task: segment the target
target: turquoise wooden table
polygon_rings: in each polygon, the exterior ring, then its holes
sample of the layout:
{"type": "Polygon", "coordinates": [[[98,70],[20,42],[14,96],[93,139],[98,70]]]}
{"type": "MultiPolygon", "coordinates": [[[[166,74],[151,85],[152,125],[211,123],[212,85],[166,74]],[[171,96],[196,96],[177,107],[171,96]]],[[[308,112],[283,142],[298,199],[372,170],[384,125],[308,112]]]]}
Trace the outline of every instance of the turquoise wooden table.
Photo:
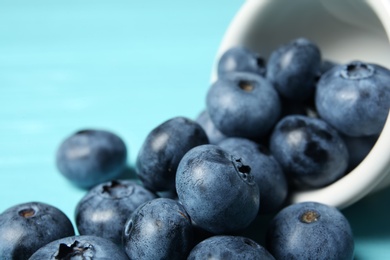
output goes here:
{"type": "MultiPolygon", "coordinates": [[[[226,29],[243,0],[186,1],[173,0],[169,1],[105,1],[101,0],[35,1],[1,0],[0,5],[0,212],[15,204],[30,201],[42,201],[56,206],[66,213],[73,222],[75,205],[86,192],[74,187],[58,173],[54,163],[56,148],[65,137],[82,128],[101,128],[113,131],[123,138],[129,150],[129,166],[133,165],[139,148],[150,130],[167,119],[178,115],[194,118],[203,110],[215,54],[226,29]]],[[[390,259],[390,190],[386,190],[363,200],[343,211],[351,222],[356,238],[356,259],[390,259]]]]}

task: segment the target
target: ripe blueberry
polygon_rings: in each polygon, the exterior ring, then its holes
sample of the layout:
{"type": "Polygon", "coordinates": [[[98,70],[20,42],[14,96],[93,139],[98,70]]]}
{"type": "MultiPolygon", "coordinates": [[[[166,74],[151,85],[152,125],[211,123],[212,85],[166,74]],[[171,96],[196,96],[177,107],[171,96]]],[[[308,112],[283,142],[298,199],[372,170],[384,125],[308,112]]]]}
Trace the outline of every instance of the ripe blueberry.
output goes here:
{"type": "Polygon", "coordinates": [[[144,186],[150,190],[155,191],[175,191],[175,176],[177,167],[182,157],[187,151],[196,146],[208,143],[208,138],[202,127],[196,122],[184,117],[175,117],[166,121],[159,125],[150,132],[139,151],[136,162],[136,171],[144,186]]]}
{"type": "Polygon", "coordinates": [[[232,72],[217,80],[208,91],[206,99],[206,103],[207,111],[212,121],[217,129],[227,136],[232,137],[243,137],[256,140],[261,138],[269,132],[279,118],[281,111],[281,106],[278,94],[272,85],[264,78],[253,73],[236,72],[232,72]]]}
{"type": "Polygon", "coordinates": [[[176,179],[176,187],[179,200],[181,202],[195,224],[201,228],[215,234],[220,234],[230,232],[236,232],[245,229],[254,219],[257,215],[259,210],[259,201],[260,197],[259,188],[255,181],[251,172],[251,168],[243,162],[240,158],[236,158],[228,153],[218,146],[209,144],[196,147],[187,152],[180,162],[177,172],[176,179]]]}
{"type": "Polygon", "coordinates": [[[40,260],[44,259],[51,260],[79,260],[83,259],[104,260],[110,259],[121,260],[128,260],[128,257],[122,249],[111,241],[107,239],[95,236],[71,236],[56,240],[44,246],[35,252],[28,260],[40,260]]]}
{"type": "Polygon", "coordinates": [[[218,144],[223,149],[237,158],[241,158],[251,166],[251,173],[260,190],[260,208],[259,213],[269,213],[278,210],[284,203],[288,194],[288,186],[286,177],[280,165],[266,147],[248,139],[235,137],[231,137],[225,139],[218,144]]]}
{"type": "Polygon", "coordinates": [[[120,175],[126,166],[127,154],[127,150],[125,144],[121,138],[115,134],[104,130],[99,130],[92,129],[88,130],[82,130],[75,133],[68,137],[62,142],[57,151],[56,163],[59,170],[66,178],[79,187],[88,189],[100,183],[115,179],[120,175]]]}
{"type": "Polygon", "coordinates": [[[388,83],[390,80],[390,70],[378,65],[359,61],[354,61],[349,63],[337,66],[322,75],[318,83],[315,99],[316,108],[320,116],[331,125],[339,131],[346,135],[353,136],[364,136],[380,134],[389,113],[390,105],[390,86],[388,83]]]}
{"type": "Polygon", "coordinates": [[[191,250],[188,260],[217,259],[232,259],[255,260],[273,260],[275,259],[265,248],[254,241],[246,237],[239,236],[223,235],[213,236],[209,238],[204,240],[198,244],[191,250]]]}
{"type": "Polygon", "coordinates": [[[331,127],[331,126],[321,119],[298,115],[291,115],[285,117],[278,122],[270,138],[270,149],[272,153],[279,162],[289,179],[294,183],[296,188],[318,188],[330,184],[345,175],[348,164],[348,149],[336,130],[331,127]]]}
{"type": "Polygon", "coordinates": [[[229,49],[225,51],[219,59],[217,69],[218,73],[218,77],[222,77],[228,73],[233,72],[246,72],[255,73],[264,77],[265,73],[265,59],[258,53],[245,47],[240,46],[236,46],[229,49]]]}
{"type": "Polygon", "coordinates": [[[158,198],[140,205],[137,209],[129,218],[124,226],[123,239],[123,244],[126,252],[130,259],[185,259],[193,245],[193,231],[191,221],[183,206],[178,202],[174,200],[165,198],[158,198]]]}
{"type": "Polygon", "coordinates": [[[340,211],[333,207],[324,204],[313,202],[305,202],[291,205],[281,210],[272,220],[268,228],[267,235],[267,248],[276,259],[338,259],[342,260],[353,259],[354,249],[354,243],[352,231],[348,221],[340,211]]]}
{"type": "Polygon", "coordinates": [[[266,77],[275,87],[282,96],[288,99],[297,100],[303,100],[308,98],[313,95],[316,81],[321,65],[321,54],[319,49],[316,44],[309,40],[304,38],[299,38],[279,47],[272,52],[267,64],[267,72],[266,77]]]}
{"type": "Polygon", "coordinates": [[[146,189],[142,186],[132,181],[126,180],[116,180],[100,184],[91,189],[78,203],[75,212],[76,225],[80,235],[93,235],[109,239],[119,245],[122,243],[122,235],[123,227],[128,217],[138,206],[147,201],[157,198],[155,194],[146,189]]]}
{"type": "Polygon", "coordinates": [[[39,202],[30,202],[19,204],[9,208],[0,214],[0,259],[27,259],[37,250],[41,247],[50,242],[61,238],[74,235],[74,229],[72,224],[68,217],[63,212],[57,208],[48,204],[39,202]]]}

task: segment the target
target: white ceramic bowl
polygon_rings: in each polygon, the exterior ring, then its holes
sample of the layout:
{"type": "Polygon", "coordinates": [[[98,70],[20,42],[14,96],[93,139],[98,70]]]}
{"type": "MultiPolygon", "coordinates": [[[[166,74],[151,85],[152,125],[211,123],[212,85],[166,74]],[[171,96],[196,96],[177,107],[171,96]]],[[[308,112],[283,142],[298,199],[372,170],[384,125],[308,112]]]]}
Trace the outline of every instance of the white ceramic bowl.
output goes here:
{"type": "MultiPolygon", "coordinates": [[[[221,54],[232,46],[246,46],[262,54],[267,58],[272,50],[278,46],[298,37],[305,37],[316,42],[321,50],[323,57],[329,60],[344,63],[357,59],[382,65],[390,68],[390,0],[339,0],[335,1],[323,0],[246,0],[228,28],[216,56],[214,69],[212,73],[212,81],[216,80],[216,64],[221,54]]],[[[342,208],[349,206],[370,193],[377,191],[390,185],[390,115],[377,142],[371,151],[361,164],[341,179],[326,187],[312,191],[298,192],[292,195],[292,203],[307,201],[316,201],[342,208]]]]}

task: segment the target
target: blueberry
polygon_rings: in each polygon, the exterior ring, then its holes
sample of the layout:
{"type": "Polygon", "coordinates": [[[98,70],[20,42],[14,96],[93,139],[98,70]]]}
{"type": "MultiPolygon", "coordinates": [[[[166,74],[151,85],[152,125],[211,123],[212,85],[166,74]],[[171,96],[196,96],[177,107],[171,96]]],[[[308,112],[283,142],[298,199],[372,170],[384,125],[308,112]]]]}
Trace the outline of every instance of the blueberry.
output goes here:
{"type": "Polygon", "coordinates": [[[283,118],[276,126],[270,138],[270,149],[272,153],[279,162],[289,179],[299,188],[317,188],[330,184],[345,175],[348,164],[348,151],[346,146],[338,132],[321,119],[298,115],[292,115],[283,118]]]}
{"type": "Polygon", "coordinates": [[[267,248],[273,256],[277,259],[338,259],[342,260],[353,259],[354,251],[354,240],[351,228],[349,222],[340,211],[333,207],[327,205],[314,202],[304,202],[302,203],[294,204],[287,207],[282,210],[273,218],[268,227],[266,243],[267,248]]]}
{"type": "Polygon", "coordinates": [[[198,116],[196,119],[196,122],[199,123],[204,130],[208,137],[210,145],[211,144],[216,144],[226,138],[226,136],[220,131],[216,128],[209,115],[207,111],[208,110],[203,110],[198,116]]]}
{"type": "Polygon", "coordinates": [[[244,138],[231,137],[225,139],[218,144],[223,149],[237,158],[241,158],[250,165],[252,174],[256,183],[258,184],[260,192],[260,208],[259,213],[270,213],[279,209],[284,203],[287,197],[288,189],[287,181],[283,171],[279,163],[265,146],[244,138]]]}
{"type": "Polygon", "coordinates": [[[354,137],[343,135],[341,135],[346,145],[348,150],[349,156],[348,168],[347,171],[351,171],[361,163],[371,150],[375,144],[379,136],[379,135],[366,136],[358,137],[354,137]]]}
{"type": "Polygon", "coordinates": [[[177,172],[176,179],[176,188],[180,203],[181,202],[193,221],[198,226],[212,233],[217,234],[237,232],[243,230],[254,220],[258,213],[259,209],[259,189],[251,172],[251,168],[243,162],[240,158],[236,158],[225,151],[216,145],[209,144],[196,147],[187,152],[180,162],[177,172]]]}
{"type": "Polygon", "coordinates": [[[40,260],[44,259],[51,260],[87,260],[106,260],[110,259],[121,260],[127,260],[129,259],[122,249],[111,241],[107,239],[95,236],[69,236],[52,242],[44,246],[34,253],[28,260],[40,260]]]}
{"type": "Polygon", "coordinates": [[[108,131],[92,129],[89,130],[85,129],[77,132],[68,137],[62,142],[57,151],[56,163],[59,170],[67,179],[77,186],[88,189],[100,183],[115,179],[120,175],[126,166],[127,154],[127,150],[125,144],[121,138],[115,134],[108,131]]]}
{"type": "Polygon", "coordinates": [[[109,239],[119,245],[122,243],[122,237],[123,227],[129,215],[139,206],[143,203],[158,197],[156,195],[135,182],[127,180],[116,180],[100,184],[91,189],[78,203],[75,212],[76,225],[80,235],[93,235],[109,239]]]}
{"type": "Polygon", "coordinates": [[[320,70],[321,62],[321,54],[317,45],[308,39],[302,38],[297,38],[290,42],[277,48],[272,52],[267,64],[267,71],[266,78],[269,79],[281,95],[286,98],[294,100],[303,100],[308,98],[314,94],[316,79],[320,70]]]}
{"type": "Polygon", "coordinates": [[[203,241],[198,244],[191,250],[190,254],[187,259],[190,260],[201,260],[205,259],[222,260],[231,260],[235,259],[250,260],[273,260],[275,259],[265,248],[249,238],[240,236],[218,235],[220,236],[213,236],[203,241]]]}
{"type": "Polygon", "coordinates": [[[208,91],[206,99],[206,106],[210,117],[217,129],[227,136],[232,137],[243,137],[251,139],[259,139],[269,132],[279,118],[281,111],[281,106],[279,97],[273,86],[264,78],[253,73],[233,72],[217,80],[208,91]]]}
{"type": "Polygon", "coordinates": [[[157,198],[141,205],[137,209],[130,217],[124,226],[123,239],[125,250],[130,259],[146,259],[150,260],[157,259],[185,259],[189,252],[193,246],[193,231],[190,218],[181,204],[175,200],[164,198],[157,198]]]}
{"type": "Polygon", "coordinates": [[[248,48],[240,46],[235,46],[225,51],[219,59],[217,66],[218,76],[222,77],[226,74],[232,72],[249,72],[264,76],[265,74],[265,59],[258,53],[248,48]]]}
{"type": "Polygon", "coordinates": [[[354,61],[349,63],[337,66],[325,73],[320,79],[318,83],[315,99],[317,111],[321,117],[339,131],[346,135],[359,137],[360,136],[375,135],[380,133],[383,127],[389,112],[390,106],[390,86],[388,83],[390,80],[390,70],[379,65],[358,61],[354,61]]]}
{"type": "Polygon", "coordinates": [[[175,190],[175,176],[177,167],[181,159],[187,151],[196,146],[209,143],[207,135],[201,126],[196,122],[190,119],[183,117],[175,117],[166,121],[159,125],[150,132],[139,151],[136,162],[136,171],[144,186],[150,190],[155,191],[160,191],[175,190]]]}
{"type": "Polygon", "coordinates": [[[70,220],[62,211],[55,207],[41,202],[27,202],[10,207],[0,214],[0,259],[27,259],[37,250],[41,247],[50,242],[61,238],[74,235],[74,229],[70,220]]]}

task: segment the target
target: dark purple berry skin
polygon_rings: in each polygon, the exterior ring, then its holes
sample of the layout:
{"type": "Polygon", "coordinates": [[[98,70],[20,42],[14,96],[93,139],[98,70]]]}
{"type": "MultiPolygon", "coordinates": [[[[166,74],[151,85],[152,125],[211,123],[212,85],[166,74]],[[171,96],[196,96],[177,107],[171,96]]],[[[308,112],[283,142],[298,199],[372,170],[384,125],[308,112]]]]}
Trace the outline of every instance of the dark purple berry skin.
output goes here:
{"type": "Polygon", "coordinates": [[[233,137],[225,139],[218,144],[219,146],[229,153],[238,158],[242,158],[251,168],[251,173],[260,190],[260,207],[259,214],[275,212],[283,206],[288,194],[288,186],[286,177],[278,161],[273,156],[266,147],[248,139],[242,138],[233,137]]]}
{"type": "Polygon", "coordinates": [[[236,158],[225,151],[217,145],[203,145],[194,148],[187,152],[181,161],[178,168],[176,178],[176,188],[179,199],[195,224],[199,227],[209,232],[216,234],[231,233],[240,231],[248,227],[258,214],[260,197],[259,188],[250,172],[250,167],[243,162],[240,158],[236,158]]]}
{"type": "Polygon", "coordinates": [[[224,139],[227,138],[220,130],[216,128],[216,127],[212,121],[206,109],[200,113],[196,119],[196,123],[197,122],[201,125],[208,137],[210,145],[211,144],[217,144],[224,139]]]}
{"type": "Polygon", "coordinates": [[[164,198],[157,198],[141,205],[137,209],[129,218],[124,226],[123,239],[123,244],[126,252],[130,259],[173,259],[185,259],[189,252],[193,246],[193,229],[190,218],[181,204],[175,200],[164,198]]]}
{"type": "Polygon", "coordinates": [[[270,148],[271,152],[279,162],[287,176],[295,185],[295,188],[303,189],[308,188],[316,188],[325,186],[335,181],[343,176],[346,172],[349,157],[347,148],[344,142],[335,129],[321,119],[298,115],[290,115],[279,121],[272,134],[270,140],[270,148]]]}
{"type": "Polygon", "coordinates": [[[379,65],[358,61],[354,61],[346,64],[336,66],[322,75],[318,83],[315,98],[315,102],[317,110],[321,118],[322,118],[343,134],[356,137],[380,134],[388,115],[390,107],[390,86],[388,83],[390,80],[390,70],[379,65]]]}
{"type": "Polygon", "coordinates": [[[57,240],[56,240],[44,246],[34,253],[29,260],[85,260],[106,260],[110,259],[121,260],[127,260],[129,259],[123,250],[118,245],[107,239],[95,236],[71,236],[57,240]]]}
{"type": "Polygon", "coordinates": [[[88,189],[100,183],[118,178],[125,168],[127,159],[127,150],[124,141],[117,135],[108,131],[102,130],[89,129],[76,132],[64,140],[59,147],[57,151],[56,161],[57,167],[62,174],[70,181],[77,186],[86,189],[88,189]]]}
{"type": "Polygon", "coordinates": [[[50,242],[61,238],[74,235],[74,228],[70,220],[62,211],[55,207],[41,202],[29,202],[16,205],[6,210],[0,214],[0,259],[27,259],[37,250],[41,247],[50,242]]]}
{"type": "Polygon", "coordinates": [[[317,45],[305,38],[298,38],[276,49],[272,52],[267,64],[267,71],[266,78],[273,84],[280,94],[282,96],[288,99],[295,100],[305,100],[313,95],[317,78],[320,71],[321,63],[321,54],[317,45]]]}
{"type": "Polygon", "coordinates": [[[90,235],[97,236],[109,239],[115,243],[121,246],[123,227],[129,215],[140,205],[157,197],[156,195],[142,186],[132,181],[126,180],[116,180],[97,185],[88,192],[78,203],[75,212],[76,225],[80,235],[90,235]]]}
{"type": "Polygon", "coordinates": [[[159,125],[150,132],[139,151],[136,162],[136,172],[145,187],[153,191],[175,191],[175,176],[177,167],[181,159],[187,151],[196,146],[209,143],[207,135],[201,126],[196,122],[190,119],[183,117],[175,117],[166,121],[159,125]]]}
{"type": "Polygon", "coordinates": [[[305,202],[291,205],[281,210],[273,219],[268,226],[266,242],[266,247],[276,259],[289,259],[293,260],[310,259],[324,259],[347,260],[353,259],[354,251],[354,243],[353,234],[349,222],[340,211],[333,207],[314,202],[305,202]]]}
{"type": "Polygon", "coordinates": [[[368,136],[358,137],[354,137],[343,135],[341,135],[347,147],[349,155],[349,160],[347,172],[351,171],[361,163],[371,150],[375,144],[379,136],[379,135],[368,136]]]}
{"type": "Polygon", "coordinates": [[[248,72],[257,74],[263,76],[265,75],[265,71],[266,63],[264,58],[258,53],[245,47],[240,46],[236,46],[229,49],[225,51],[219,59],[217,69],[218,73],[218,77],[222,77],[231,72],[248,72]]]}
{"type": "Polygon", "coordinates": [[[207,93],[206,102],[207,111],[216,128],[228,137],[242,137],[255,140],[260,139],[268,133],[277,121],[281,113],[281,105],[279,96],[274,88],[269,81],[262,77],[253,73],[236,72],[232,72],[217,80],[210,88],[207,93]]]}
{"type": "Polygon", "coordinates": [[[275,258],[263,247],[251,239],[245,237],[239,236],[220,235],[218,236],[213,236],[209,238],[204,240],[198,244],[192,249],[190,254],[187,259],[190,260],[201,260],[205,259],[222,260],[231,260],[235,259],[250,260],[275,260],[275,258]]]}

